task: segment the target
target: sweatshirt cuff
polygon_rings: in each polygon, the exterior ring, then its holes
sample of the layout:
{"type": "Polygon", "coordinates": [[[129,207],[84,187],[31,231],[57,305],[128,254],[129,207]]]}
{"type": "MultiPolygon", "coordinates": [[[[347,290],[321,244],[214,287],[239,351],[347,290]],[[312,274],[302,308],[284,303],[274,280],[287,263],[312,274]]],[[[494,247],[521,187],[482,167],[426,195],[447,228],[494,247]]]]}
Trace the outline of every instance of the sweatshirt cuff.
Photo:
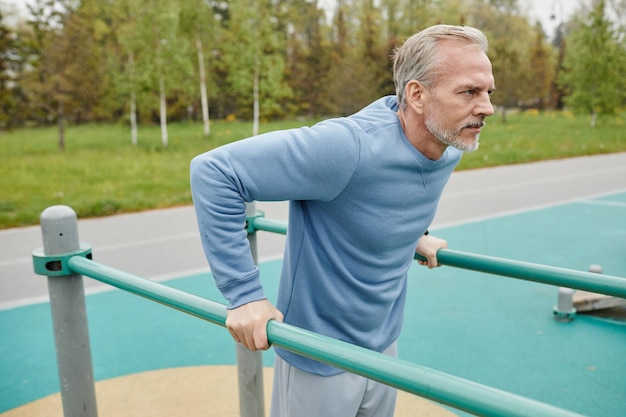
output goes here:
{"type": "Polygon", "coordinates": [[[234,309],[250,302],[267,299],[264,293],[257,274],[257,277],[251,277],[244,281],[238,281],[222,289],[222,293],[229,302],[228,309],[234,309]]]}

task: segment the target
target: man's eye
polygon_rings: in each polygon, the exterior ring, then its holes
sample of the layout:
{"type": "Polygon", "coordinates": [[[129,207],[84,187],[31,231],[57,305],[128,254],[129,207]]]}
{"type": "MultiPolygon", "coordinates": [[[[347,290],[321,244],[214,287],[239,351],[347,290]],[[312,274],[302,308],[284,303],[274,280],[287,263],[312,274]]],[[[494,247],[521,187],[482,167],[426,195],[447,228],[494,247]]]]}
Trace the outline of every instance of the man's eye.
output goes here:
{"type": "Polygon", "coordinates": [[[463,92],[463,94],[468,95],[472,95],[476,94],[476,90],[467,90],[463,92]]]}

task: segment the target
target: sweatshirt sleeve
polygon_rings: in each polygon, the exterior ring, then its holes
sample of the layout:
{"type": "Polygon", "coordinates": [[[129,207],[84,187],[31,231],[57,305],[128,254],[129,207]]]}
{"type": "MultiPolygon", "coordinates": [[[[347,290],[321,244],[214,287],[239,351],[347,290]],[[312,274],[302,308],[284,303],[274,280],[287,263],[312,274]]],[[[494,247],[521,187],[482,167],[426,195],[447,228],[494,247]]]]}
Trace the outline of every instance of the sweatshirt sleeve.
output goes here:
{"type": "Polygon", "coordinates": [[[272,132],[226,145],[195,157],[190,166],[192,195],[204,251],[218,288],[229,302],[229,308],[235,308],[247,303],[265,298],[259,278],[259,271],[252,258],[245,228],[246,210],[245,203],[253,201],[317,200],[329,201],[336,197],[345,187],[357,166],[359,158],[359,147],[358,134],[338,120],[321,123],[312,127],[272,132]]]}

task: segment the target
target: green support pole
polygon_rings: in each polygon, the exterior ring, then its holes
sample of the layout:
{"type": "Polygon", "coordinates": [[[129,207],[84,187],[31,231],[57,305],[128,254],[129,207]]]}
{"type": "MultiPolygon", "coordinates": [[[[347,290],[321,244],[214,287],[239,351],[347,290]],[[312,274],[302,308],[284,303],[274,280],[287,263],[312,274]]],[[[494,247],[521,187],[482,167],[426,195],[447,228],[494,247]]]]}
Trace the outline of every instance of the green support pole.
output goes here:
{"type": "MultiPolygon", "coordinates": [[[[264,417],[265,415],[263,371],[262,366],[262,352],[250,350],[240,343],[235,343],[238,374],[239,402],[240,408],[240,417],[264,417]]],[[[255,264],[258,264],[256,231],[252,230],[247,236],[250,247],[250,251],[255,264]]],[[[248,215],[256,213],[255,206],[255,202],[246,203],[246,210],[248,215]]]]}
{"type": "Polygon", "coordinates": [[[43,211],[40,218],[43,242],[43,248],[33,252],[34,272],[47,276],[58,369],[63,412],[64,417],[97,417],[98,413],[96,401],[95,387],[83,282],[83,277],[65,267],[64,262],[70,254],[90,255],[90,251],[79,243],[76,212],[67,206],[58,205],[50,207],[43,211]]]}

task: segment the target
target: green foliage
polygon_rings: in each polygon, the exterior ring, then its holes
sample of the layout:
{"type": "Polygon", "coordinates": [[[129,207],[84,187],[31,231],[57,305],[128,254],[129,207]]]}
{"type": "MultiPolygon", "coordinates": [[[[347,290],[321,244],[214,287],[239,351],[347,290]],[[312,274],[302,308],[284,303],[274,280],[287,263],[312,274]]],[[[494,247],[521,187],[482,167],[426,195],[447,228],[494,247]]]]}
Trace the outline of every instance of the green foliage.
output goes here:
{"type": "Polygon", "coordinates": [[[326,27],[323,23],[324,16],[322,11],[306,0],[295,0],[289,16],[295,23],[292,31],[288,37],[286,47],[286,65],[285,80],[291,87],[293,94],[292,99],[284,102],[288,114],[296,114],[313,115],[334,113],[331,98],[331,79],[329,75],[332,59],[330,43],[326,35],[326,27]]]}
{"type": "Polygon", "coordinates": [[[532,162],[540,160],[553,159],[626,151],[626,113],[614,117],[595,129],[589,126],[589,117],[576,116],[570,112],[539,112],[534,110],[509,115],[506,122],[494,117],[487,120],[487,125],[480,137],[480,149],[474,153],[465,155],[458,169],[469,169],[532,162]]]}
{"type": "MultiPolygon", "coordinates": [[[[28,26],[11,27],[0,43],[0,56],[10,49],[18,64],[10,70],[0,66],[0,105],[9,110],[0,115],[5,125],[46,124],[81,123],[137,120],[144,125],[167,121],[201,120],[201,83],[207,86],[211,118],[252,118],[255,104],[259,104],[261,120],[307,116],[350,114],[379,96],[393,92],[390,56],[395,46],[418,30],[437,23],[474,25],[487,33],[498,92],[492,99],[498,106],[549,108],[562,105],[561,92],[553,81],[562,61],[555,47],[549,44],[541,28],[522,12],[521,0],[337,0],[333,10],[322,10],[319,2],[308,0],[230,0],[222,1],[188,0],[32,0],[28,26]],[[207,68],[201,73],[199,61],[207,68]],[[258,103],[254,99],[258,89],[258,103]]],[[[567,52],[568,74],[561,80],[570,95],[568,104],[577,109],[592,106],[598,113],[625,106],[624,87],[613,82],[616,73],[624,74],[624,37],[623,2],[610,1],[615,28],[602,27],[592,11],[582,27],[568,21],[563,25],[571,45],[559,52],[567,52]],[[594,68],[602,81],[594,91],[583,68],[594,68]],[[621,92],[610,96],[605,91],[621,92]]]]}
{"type": "Polygon", "coordinates": [[[291,90],[284,81],[285,69],[285,49],[286,35],[285,31],[280,31],[277,25],[280,21],[280,8],[273,7],[270,0],[232,0],[231,5],[232,11],[228,25],[228,31],[223,45],[224,59],[228,75],[228,81],[237,98],[240,113],[247,118],[252,117],[254,80],[256,74],[259,80],[259,97],[261,114],[266,118],[285,117],[284,108],[280,103],[291,95],[291,90]]]}
{"type": "MultiPolygon", "coordinates": [[[[167,148],[161,146],[158,127],[142,128],[141,135],[143,139],[136,147],[127,142],[127,127],[119,125],[85,125],[68,128],[65,153],[58,152],[53,140],[56,132],[51,128],[34,128],[17,130],[0,136],[0,153],[2,157],[0,168],[0,228],[37,224],[40,213],[49,205],[64,204],[73,207],[81,218],[190,204],[191,198],[188,177],[189,162],[196,155],[223,144],[247,137],[251,130],[249,122],[213,122],[211,139],[205,138],[197,123],[181,123],[170,125],[170,141],[167,148]]],[[[481,145],[478,151],[463,158],[459,169],[466,169],[601,153],[626,151],[626,114],[613,118],[594,129],[590,128],[587,119],[570,113],[530,111],[511,115],[506,124],[493,117],[481,136],[481,145]]],[[[267,131],[313,124],[313,120],[304,121],[274,122],[262,125],[260,130],[267,131]]]]}
{"type": "Polygon", "coordinates": [[[10,63],[12,59],[12,55],[15,55],[15,39],[11,36],[11,32],[4,25],[2,12],[0,9],[0,127],[8,125],[10,121],[8,116],[14,109],[16,104],[12,96],[13,95],[9,83],[12,79],[10,72],[10,63]]]}
{"type": "Polygon", "coordinates": [[[626,100],[626,80],[624,76],[626,72],[626,45],[619,32],[611,27],[611,23],[605,15],[605,0],[597,1],[592,11],[585,21],[581,22],[579,29],[573,32],[568,42],[572,46],[568,47],[569,53],[565,58],[565,71],[562,76],[560,82],[569,94],[565,101],[567,105],[577,112],[594,115],[612,115],[622,107],[626,100]]]}
{"type": "Polygon", "coordinates": [[[556,78],[555,64],[552,58],[552,52],[547,44],[540,31],[535,31],[535,42],[531,45],[529,53],[530,57],[529,62],[530,67],[534,69],[533,78],[528,80],[528,98],[536,101],[531,104],[536,104],[538,109],[543,109],[547,107],[551,104],[551,99],[550,94],[556,78]]]}

